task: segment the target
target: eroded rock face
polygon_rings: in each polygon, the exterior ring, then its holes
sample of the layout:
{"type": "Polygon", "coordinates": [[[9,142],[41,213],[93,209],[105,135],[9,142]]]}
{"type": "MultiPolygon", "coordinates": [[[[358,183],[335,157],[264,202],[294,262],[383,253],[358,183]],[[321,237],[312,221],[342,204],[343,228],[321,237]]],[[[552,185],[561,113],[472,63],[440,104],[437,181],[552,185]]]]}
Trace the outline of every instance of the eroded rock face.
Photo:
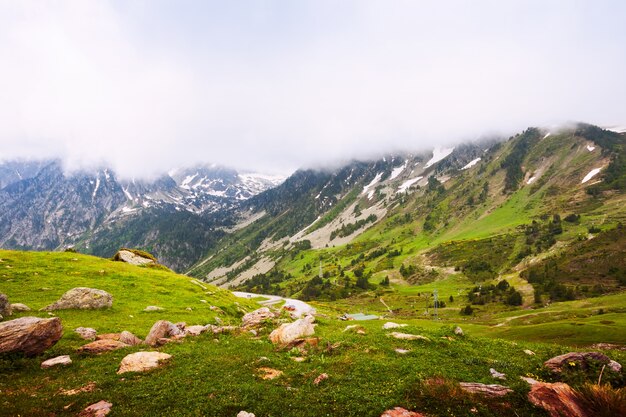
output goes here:
{"type": "Polygon", "coordinates": [[[403,408],[399,407],[395,407],[394,409],[388,410],[383,413],[380,417],[426,417],[426,416],[420,413],[407,410],[403,408]]]}
{"type": "Polygon", "coordinates": [[[552,372],[559,373],[571,365],[569,363],[574,363],[583,369],[587,369],[592,362],[597,362],[601,364],[608,364],[612,361],[605,355],[598,352],[571,352],[566,354],[557,356],[548,360],[549,361],[544,362],[544,366],[551,370],[552,372]]]}
{"type": "Polygon", "coordinates": [[[270,341],[275,344],[287,344],[297,339],[308,336],[313,335],[315,331],[314,326],[314,316],[306,316],[305,318],[299,319],[291,323],[282,324],[280,327],[271,332],[269,336],[270,341]]]}
{"type": "Polygon", "coordinates": [[[551,417],[590,417],[581,405],[576,394],[569,385],[562,383],[547,383],[537,382],[531,385],[531,390],[528,394],[528,399],[534,405],[543,408],[549,413],[551,417]]]}
{"type": "Polygon", "coordinates": [[[168,321],[164,320],[160,320],[155,323],[152,327],[148,335],[145,340],[145,343],[149,345],[154,347],[162,345],[162,340],[175,336],[183,335],[185,333],[181,329],[172,323],[168,321]]]}
{"type": "Polygon", "coordinates": [[[143,257],[132,252],[127,250],[119,250],[114,257],[115,261],[120,261],[128,263],[132,265],[139,265],[154,264],[155,261],[151,259],[143,257]]]}
{"type": "Polygon", "coordinates": [[[144,372],[158,367],[165,361],[171,358],[171,355],[160,352],[135,352],[137,353],[130,354],[123,358],[117,373],[120,374],[127,372],[144,372]]]}
{"type": "Polygon", "coordinates": [[[9,301],[8,296],[4,294],[0,294],[0,316],[7,317],[11,315],[12,314],[11,305],[9,301]]]}
{"type": "Polygon", "coordinates": [[[254,311],[250,313],[245,314],[242,319],[242,327],[246,329],[257,327],[262,324],[262,322],[269,319],[274,317],[274,315],[267,306],[254,311]]]}
{"type": "Polygon", "coordinates": [[[105,291],[97,289],[82,287],[78,287],[70,290],[63,294],[59,300],[43,309],[45,311],[49,311],[65,309],[92,309],[109,308],[112,306],[113,298],[110,294],[105,291]]]}
{"type": "Polygon", "coordinates": [[[43,319],[35,317],[23,317],[21,318],[0,323],[0,353],[22,352],[27,356],[34,356],[43,352],[55,344],[62,336],[63,329],[60,318],[56,318],[43,319]]]}
{"type": "Polygon", "coordinates": [[[50,368],[56,366],[65,366],[69,365],[73,362],[72,361],[69,355],[62,355],[64,356],[60,356],[53,358],[49,359],[41,363],[41,368],[44,369],[50,368]]]}
{"type": "Polygon", "coordinates": [[[117,340],[105,339],[100,339],[82,346],[78,350],[79,352],[86,353],[98,354],[109,351],[124,348],[130,346],[126,344],[117,340]]]}

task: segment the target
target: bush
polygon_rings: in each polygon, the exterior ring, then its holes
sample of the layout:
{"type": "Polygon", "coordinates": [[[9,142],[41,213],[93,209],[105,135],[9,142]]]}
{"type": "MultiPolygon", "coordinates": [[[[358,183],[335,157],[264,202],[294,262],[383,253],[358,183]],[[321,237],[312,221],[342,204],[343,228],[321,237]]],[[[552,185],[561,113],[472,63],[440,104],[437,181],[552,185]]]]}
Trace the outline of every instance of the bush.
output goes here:
{"type": "Polygon", "coordinates": [[[474,311],[470,304],[460,310],[460,314],[463,315],[469,316],[473,314],[474,311]]]}

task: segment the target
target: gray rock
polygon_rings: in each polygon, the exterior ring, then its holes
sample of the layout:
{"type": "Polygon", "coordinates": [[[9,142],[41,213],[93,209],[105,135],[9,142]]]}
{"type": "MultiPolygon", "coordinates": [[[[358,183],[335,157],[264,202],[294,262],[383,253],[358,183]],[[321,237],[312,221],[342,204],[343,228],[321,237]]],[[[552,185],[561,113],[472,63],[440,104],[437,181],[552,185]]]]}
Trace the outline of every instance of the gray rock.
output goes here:
{"type": "Polygon", "coordinates": [[[87,340],[95,340],[96,336],[97,336],[97,332],[95,329],[91,328],[79,327],[74,330],[82,339],[87,340]]]}
{"type": "Polygon", "coordinates": [[[382,328],[385,330],[392,329],[394,329],[409,326],[406,324],[400,324],[392,322],[386,322],[383,326],[382,328]]]}
{"type": "Polygon", "coordinates": [[[5,294],[0,294],[0,316],[2,316],[6,317],[11,315],[12,313],[11,305],[9,301],[8,296],[5,294]]]}
{"type": "Polygon", "coordinates": [[[424,336],[397,332],[393,332],[389,334],[389,336],[402,340],[417,340],[430,341],[430,339],[424,336]]]}
{"type": "Polygon", "coordinates": [[[296,320],[295,322],[283,324],[278,328],[271,332],[269,336],[270,341],[275,344],[287,344],[299,338],[307,336],[313,335],[315,331],[314,326],[314,317],[309,315],[304,318],[296,320]]]}
{"type": "Polygon", "coordinates": [[[164,310],[164,308],[157,306],[147,306],[143,311],[147,312],[162,311],[164,310]]]}
{"type": "Polygon", "coordinates": [[[464,334],[463,330],[458,326],[456,326],[454,330],[454,334],[459,336],[463,336],[464,334]]]}
{"type": "Polygon", "coordinates": [[[252,328],[261,325],[264,321],[275,317],[268,307],[263,307],[250,313],[245,314],[242,319],[242,327],[246,329],[252,328]]]}
{"type": "Polygon", "coordinates": [[[21,318],[0,323],[0,353],[22,352],[27,356],[34,356],[43,352],[55,344],[62,336],[63,329],[60,318],[56,318],[43,319],[35,317],[23,317],[21,318]]]}
{"type": "Polygon", "coordinates": [[[127,250],[119,250],[114,256],[114,260],[128,263],[132,265],[140,265],[155,264],[154,260],[149,258],[143,257],[137,254],[127,250]]]}
{"type": "Polygon", "coordinates": [[[179,327],[168,321],[164,320],[160,320],[155,323],[152,327],[148,335],[145,340],[145,343],[149,345],[154,347],[162,345],[162,339],[167,339],[167,338],[184,334],[179,327]]]}
{"type": "Polygon", "coordinates": [[[128,372],[144,372],[159,367],[161,363],[171,358],[171,355],[160,352],[135,352],[137,353],[130,354],[124,357],[120,365],[120,367],[117,373],[120,374],[128,372]]]}
{"type": "Polygon", "coordinates": [[[497,379],[506,380],[506,374],[497,371],[493,368],[490,368],[489,370],[492,377],[497,379]]]}
{"type": "Polygon", "coordinates": [[[26,312],[31,311],[31,308],[26,305],[22,303],[12,303],[11,306],[12,312],[26,312]]]}
{"type": "Polygon", "coordinates": [[[59,300],[43,309],[43,311],[49,311],[65,309],[92,309],[109,308],[112,306],[113,298],[110,294],[105,291],[97,289],[82,287],[78,287],[70,290],[63,294],[59,300]]]}
{"type": "MultiPolygon", "coordinates": [[[[551,370],[552,372],[559,373],[563,371],[571,363],[576,363],[581,369],[587,369],[591,362],[598,362],[602,364],[610,364],[610,359],[605,355],[598,352],[572,352],[554,357],[544,362],[544,366],[551,370]]],[[[619,363],[615,362],[618,366],[619,363]]]]}
{"type": "Polygon", "coordinates": [[[122,331],[120,335],[119,341],[126,344],[131,346],[135,346],[140,344],[144,342],[143,341],[132,333],[127,331],[122,331]]]}
{"type": "Polygon", "coordinates": [[[237,417],[255,417],[255,414],[247,412],[242,410],[237,415],[237,417]]]}
{"type": "Polygon", "coordinates": [[[509,393],[513,392],[511,389],[501,385],[496,384],[492,384],[488,385],[479,383],[465,383],[461,382],[460,385],[463,390],[470,393],[482,395],[488,397],[499,397],[507,395],[509,393]]]}
{"type": "Polygon", "coordinates": [[[69,355],[62,355],[64,356],[60,356],[50,359],[49,359],[41,363],[41,369],[45,369],[60,365],[65,366],[69,365],[73,362],[72,361],[69,355]]]}
{"type": "Polygon", "coordinates": [[[91,405],[86,408],[78,414],[78,417],[103,417],[109,414],[113,404],[103,400],[91,405]]]}

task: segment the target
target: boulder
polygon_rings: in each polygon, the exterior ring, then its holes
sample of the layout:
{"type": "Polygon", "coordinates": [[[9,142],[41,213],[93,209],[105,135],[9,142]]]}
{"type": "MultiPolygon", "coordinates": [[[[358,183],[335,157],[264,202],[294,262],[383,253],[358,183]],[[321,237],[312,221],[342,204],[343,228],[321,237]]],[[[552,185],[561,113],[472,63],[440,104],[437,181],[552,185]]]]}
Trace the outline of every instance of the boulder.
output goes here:
{"type": "Polygon", "coordinates": [[[78,348],[78,352],[84,353],[99,354],[105,352],[119,349],[124,348],[130,346],[126,344],[117,340],[105,339],[100,339],[82,346],[78,348]]]}
{"type": "Polygon", "coordinates": [[[405,327],[408,325],[406,324],[399,324],[392,322],[386,322],[383,326],[382,328],[386,330],[389,329],[394,329],[398,328],[405,327]]]}
{"type": "Polygon", "coordinates": [[[97,289],[82,287],[78,287],[70,290],[63,294],[59,300],[43,309],[43,311],[49,311],[65,309],[92,309],[109,308],[112,306],[113,298],[110,294],[105,291],[97,289]]]}
{"type": "Polygon", "coordinates": [[[113,404],[103,400],[91,405],[86,408],[78,414],[78,417],[103,417],[109,414],[113,404]]]}
{"type": "Polygon", "coordinates": [[[569,364],[573,362],[577,366],[583,369],[587,369],[592,362],[597,362],[601,364],[609,364],[611,360],[604,354],[597,352],[572,352],[554,357],[544,362],[544,366],[553,372],[559,373],[571,365],[569,364]]]}
{"type": "Polygon", "coordinates": [[[0,323],[0,353],[21,352],[28,356],[34,356],[43,352],[55,344],[62,337],[63,329],[60,318],[56,317],[55,318],[43,319],[35,317],[23,317],[21,318],[0,323]]]}
{"type": "Polygon", "coordinates": [[[72,361],[69,355],[62,355],[64,356],[60,356],[50,359],[49,359],[41,363],[41,369],[45,369],[60,365],[66,366],[71,364],[73,362],[72,361]]]}
{"type": "Polygon", "coordinates": [[[419,335],[409,334],[397,332],[393,332],[389,334],[389,336],[402,340],[417,340],[430,341],[430,339],[424,336],[419,335]]]}
{"type": "Polygon", "coordinates": [[[124,262],[128,263],[132,265],[141,265],[156,264],[155,259],[148,257],[151,256],[147,253],[144,253],[140,251],[133,251],[125,249],[121,249],[114,255],[113,260],[118,261],[124,262]]]}
{"type": "Polygon", "coordinates": [[[12,314],[11,305],[9,301],[8,296],[4,294],[0,294],[0,316],[2,316],[6,317],[11,315],[12,314]]]}
{"type": "Polygon", "coordinates": [[[199,325],[193,325],[185,328],[185,334],[193,336],[197,336],[207,331],[209,329],[205,326],[199,325]]]}
{"type": "Polygon", "coordinates": [[[263,307],[252,312],[245,314],[242,319],[242,328],[247,329],[257,327],[263,323],[264,321],[275,317],[268,307],[263,307]]]}
{"type": "Polygon", "coordinates": [[[119,341],[126,344],[130,346],[135,346],[140,344],[144,342],[143,341],[132,333],[127,331],[124,331],[120,334],[119,341]]]}
{"type": "Polygon", "coordinates": [[[91,328],[79,327],[74,330],[82,339],[89,340],[95,340],[96,336],[97,336],[97,332],[95,329],[91,328]]]}
{"type": "Polygon", "coordinates": [[[162,345],[164,343],[163,339],[167,339],[171,337],[180,335],[184,334],[179,327],[168,321],[164,320],[158,320],[152,327],[148,335],[145,340],[145,343],[149,345],[154,347],[162,345]]]}
{"type": "Polygon", "coordinates": [[[413,412],[400,407],[395,407],[394,409],[388,410],[384,412],[383,413],[380,417],[426,417],[426,416],[422,414],[417,412],[413,412]]]}
{"type": "Polygon", "coordinates": [[[531,385],[531,390],[528,394],[529,401],[534,405],[542,408],[548,412],[551,417],[591,417],[584,409],[579,400],[577,395],[569,385],[562,383],[549,383],[537,382],[531,385]]]}
{"type": "Polygon", "coordinates": [[[171,358],[171,355],[160,352],[137,352],[126,356],[125,356],[121,362],[120,367],[117,373],[120,374],[127,372],[144,372],[159,367],[161,363],[171,358]]]}
{"type": "Polygon", "coordinates": [[[13,303],[12,305],[11,303],[11,308],[12,312],[26,312],[31,311],[31,308],[26,305],[22,303],[13,303]]]}
{"type": "Polygon", "coordinates": [[[454,334],[458,336],[463,336],[464,334],[463,330],[458,326],[457,325],[454,329],[454,334]]]}
{"type": "Polygon", "coordinates": [[[487,397],[502,397],[514,391],[504,386],[496,384],[492,384],[488,385],[479,383],[460,383],[460,387],[465,391],[474,394],[478,394],[487,397]]]}
{"type": "Polygon", "coordinates": [[[315,331],[314,326],[314,317],[310,315],[290,323],[283,324],[278,328],[271,332],[269,336],[270,341],[275,344],[287,344],[299,338],[307,336],[313,335],[315,331]]]}

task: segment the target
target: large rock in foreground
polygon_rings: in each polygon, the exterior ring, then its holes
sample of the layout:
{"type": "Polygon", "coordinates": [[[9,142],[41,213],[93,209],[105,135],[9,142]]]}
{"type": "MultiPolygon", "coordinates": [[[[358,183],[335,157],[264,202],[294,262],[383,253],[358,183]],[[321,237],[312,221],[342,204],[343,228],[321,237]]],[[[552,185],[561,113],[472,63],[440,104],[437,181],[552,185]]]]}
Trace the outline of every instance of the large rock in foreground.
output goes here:
{"type": "Polygon", "coordinates": [[[595,362],[606,365],[608,364],[611,369],[617,372],[621,371],[621,365],[615,361],[611,361],[610,358],[603,354],[598,352],[572,352],[554,357],[544,362],[544,366],[551,370],[552,372],[559,373],[570,366],[571,362],[583,369],[587,369],[591,363],[595,362]]]}
{"type": "Polygon", "coordinates": [[[549,413],[551,417],[587,417],[591,415],[585,411],[573,389],[569,385],[562,383],[545,383],[537,382],[531,385],[531,390],[528,394],[528,399],[534,405],[543,408],[549,413]]]}
{"type": "Polygon", "coordinates": [[[269,336],[270,341],[275,344],[287,344],[297,339],[308,336],[313,335],[315,331],[314,326],[314,316],[306,316],[305,318],[299,319],[292,323],[283,324],[278,328],[271,332],[269,336]]]}
{"type": "Polygon", "coordinates": [[[142,372],[159,367],[162,362],[171,358],[171,355],[160,352],[135,352],[137,353],[130,354],[124,357],[120,365],[120,368],[117,373],[120,374],[127,372],[142,372]]]}
{"type": "Polygon", "coordinates": [[[55,344],[62,336],[63,329],[60,318],[56,318],[43,319],[35,317],[24,317],[17,319],[0,323],[0,353],[4,353],[21,352],[28,356],[34,356],[43,352],[55,344]]]}
{"type": "Polygon", "coordinates": [[[49,311],[65,309],[92,309],[109,308],[112,306],[113,298],[110,294],[102,290],[83,287],[78,287],[70,290],[63,294],[59,300],[43,309],[45,311],[49,311]]]}

